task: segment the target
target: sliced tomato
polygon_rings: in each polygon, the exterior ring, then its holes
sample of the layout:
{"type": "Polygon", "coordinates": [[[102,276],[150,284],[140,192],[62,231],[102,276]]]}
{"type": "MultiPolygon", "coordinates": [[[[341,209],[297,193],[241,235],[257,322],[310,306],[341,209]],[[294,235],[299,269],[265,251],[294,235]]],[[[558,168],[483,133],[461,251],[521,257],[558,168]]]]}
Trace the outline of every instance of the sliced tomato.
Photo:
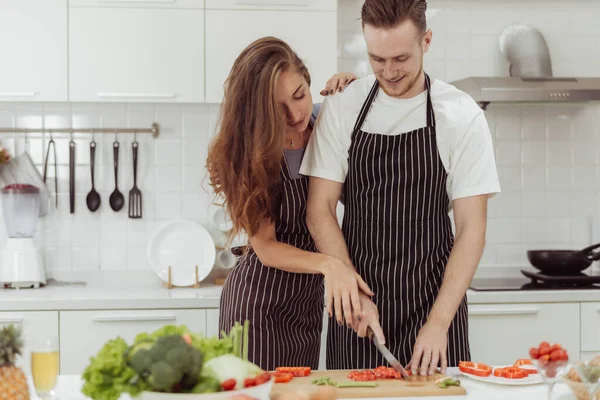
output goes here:
{"type": "Polygon", "coordinates": [[[277,367],[275,372],[287,373],[292,374],[293,377],[302,377],[309,376],[311,372],[311,368],[309,367],[277,367]]]}
{"type": "Polygon", "coordinates": [[[223,391],[230,391],[234,389],[236,385],[236,380],[234,379],[229,379],[227,380],[226,380],[221,384],[223,391]]]}
{"type": "Polygon", "coordinates": [[[275,379],[275,383],[286,383],[293,379],[293,375],[289,373],[276,372],[271,374],[274,378],[275,379]]]}
{"type": "Polygon", "coordinates": [[[246,378],[244,381],[244,388],[251,388],[249,387],[257,386],[257,383],[256,378],[246,378]]]}
{"type": "Polygon", "coordinates": [[[461,372],[471,374],[477,376],[486,377],[492,375],[493,368],[487,365],[473,362],[461,361],[463,362],[459,362],[459,369],[461,372]]]}
{"type": "Polygon", "coordinates": [[[271,379],[271,375],[269,372],[265,372],[260,375],[259,375],[255,378],[257,386],[258,385],[260,385],[264,383],[269,381],[271,379]]]}
{"type": "Polygon", "coordinates": [[[533,362],[529,359],[518,359],[514,364],[514,366],[531,365],[533,365],[533,362]]]}

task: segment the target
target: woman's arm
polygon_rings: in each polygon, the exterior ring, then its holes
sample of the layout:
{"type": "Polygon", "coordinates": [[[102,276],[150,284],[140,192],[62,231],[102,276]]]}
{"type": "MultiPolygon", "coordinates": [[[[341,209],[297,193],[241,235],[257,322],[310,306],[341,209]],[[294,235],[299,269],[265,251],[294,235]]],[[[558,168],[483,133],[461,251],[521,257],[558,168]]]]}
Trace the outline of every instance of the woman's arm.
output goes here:
{"type": "Polygon", "coordinates": [[[259,232],[249,240],[250,244],[260,260],[264,265],[284,270],[285,271],[299,273],[324,274],[326,266],[336,262],[334,258],[323,254],[302,250],[290,244],[279,242],[276,237],[275,230],[275,224],[271,221],[264,220],[260,227],[259,232]]]}

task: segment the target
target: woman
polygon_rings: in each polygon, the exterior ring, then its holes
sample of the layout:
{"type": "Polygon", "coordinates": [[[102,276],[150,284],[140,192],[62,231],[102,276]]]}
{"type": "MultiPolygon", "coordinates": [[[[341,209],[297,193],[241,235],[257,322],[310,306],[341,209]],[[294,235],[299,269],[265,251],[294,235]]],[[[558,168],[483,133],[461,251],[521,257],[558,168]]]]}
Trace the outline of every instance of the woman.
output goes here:
{"type": "MultiPolygon", "coordinates": [[[[222,292],[219,319],[220,331],[227,331],[237,322],[250,321],[249,346],[249,359],[265,370],[273,370],[279,366],[301,366],[318,367],[323,310],[324,280],[329,297],[340,307],[358,298],[357,282],[365,293],[372,293],[360,277],[335,258],[317,253],[305,221],[308,178],[299,175],[300,162],[316,117],[310,90],[310,75],[304,63],[285,42],[273,37],[265,37],[250,44],[237,58],[228,78],[220,116],[220,128],[209,150],[207,165],[211,185],[217,195],[224,199],[226,209],[233,223],[231,237],[244,230],[249,239],[248,249],[228,276],[222,292]]],[[[355,76],[340,73],[329,80],[325,90],[330,94],[343,88],[355,76]]]]}

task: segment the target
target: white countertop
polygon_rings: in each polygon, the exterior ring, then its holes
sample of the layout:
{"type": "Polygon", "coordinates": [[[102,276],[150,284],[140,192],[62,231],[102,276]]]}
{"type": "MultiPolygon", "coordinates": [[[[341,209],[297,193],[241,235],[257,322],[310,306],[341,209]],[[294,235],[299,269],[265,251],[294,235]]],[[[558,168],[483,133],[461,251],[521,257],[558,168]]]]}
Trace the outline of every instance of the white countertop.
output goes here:
{"type": "MultiPolygon", "coordinates": [[[[427,397],[428,399],[435,400],[461,399],[472,400],[497,400],[506,399],[517,400],[521,399],[534,400],[547,400],[547,386],[543,385],[523,386],[504,386],[484,383],[471,380],[465,377],[461,377],[461,382],[468,394],[464,396],[427,397]]],[[[74,375],[59,376],[56,392],[58,400],[90,400],[80,392],[81,384],[80,376],[74,375]]],[[[567,386],[559,382],[555,387],[553,394],[553,400],[575,400],[576,398],[567,386]]],[[[402,397],[402,399],[411,400],[418,400],[423,397],[402,397]]],[[[38,400],[34,393],[33,386],[29,386],[32,394],[31,398],[38,400]]],[[[455,368],[449,368],[448,373],[451,375],[457,372],[455,368]]],[[[370,400],[392,400],[392,398],[371,398],[370,400]]],[[[129,395],[122,395],[120,400],[130,400],[129,395]]]]}
{"type": "MultiPolygon", "coordinates": [[[[0,311],[59,310],[130,309],[170,309],[193,308],[218,308],[222,286],[214,285],[203,285],[199,288],[179,288],[167,289],[152,271],[109,271],[111,272],[77,273],[70,272],[55,277],[58,281],[67,282],[84,281],[86,285],[61,286],[53,284],[37,289],[0,289],[0,311]]],[[[600,290],[580,290],[552,290],[480,291],[468,290],[467,297],[470,304],[542,303],[571,302],[600,302],[600,290]]],[[[500,271],[489,269],[483,269],[478,275],[500,271]]]]}

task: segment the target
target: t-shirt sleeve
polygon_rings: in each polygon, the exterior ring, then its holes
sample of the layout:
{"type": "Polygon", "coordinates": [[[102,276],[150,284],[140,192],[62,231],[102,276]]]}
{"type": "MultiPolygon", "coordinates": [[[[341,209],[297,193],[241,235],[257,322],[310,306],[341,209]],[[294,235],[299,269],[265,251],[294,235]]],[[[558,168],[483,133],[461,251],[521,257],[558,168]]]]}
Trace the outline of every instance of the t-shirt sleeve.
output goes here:
{"type": "Polygon", "coordinates": [[[317,177],[343,183],[346,177],[348,166],[348,152],[349,140],[344,140],[347,133],[343,131],[340,115],[337,111],[337,104],[329,97],[324,100],[321,106],[315,127],[307,145],[302,163],[300,169],[302,175],[317,177]]]}
{"type": "Polygon", "coordinates": [[[450,200],[485,194],[493,195],[500,192],[500,187],[495,160],[491,135],[487,121],[483,112],[479,112],[471,122],[454,150],[450,152],[449,184],[450,192],[450,200]]]}

